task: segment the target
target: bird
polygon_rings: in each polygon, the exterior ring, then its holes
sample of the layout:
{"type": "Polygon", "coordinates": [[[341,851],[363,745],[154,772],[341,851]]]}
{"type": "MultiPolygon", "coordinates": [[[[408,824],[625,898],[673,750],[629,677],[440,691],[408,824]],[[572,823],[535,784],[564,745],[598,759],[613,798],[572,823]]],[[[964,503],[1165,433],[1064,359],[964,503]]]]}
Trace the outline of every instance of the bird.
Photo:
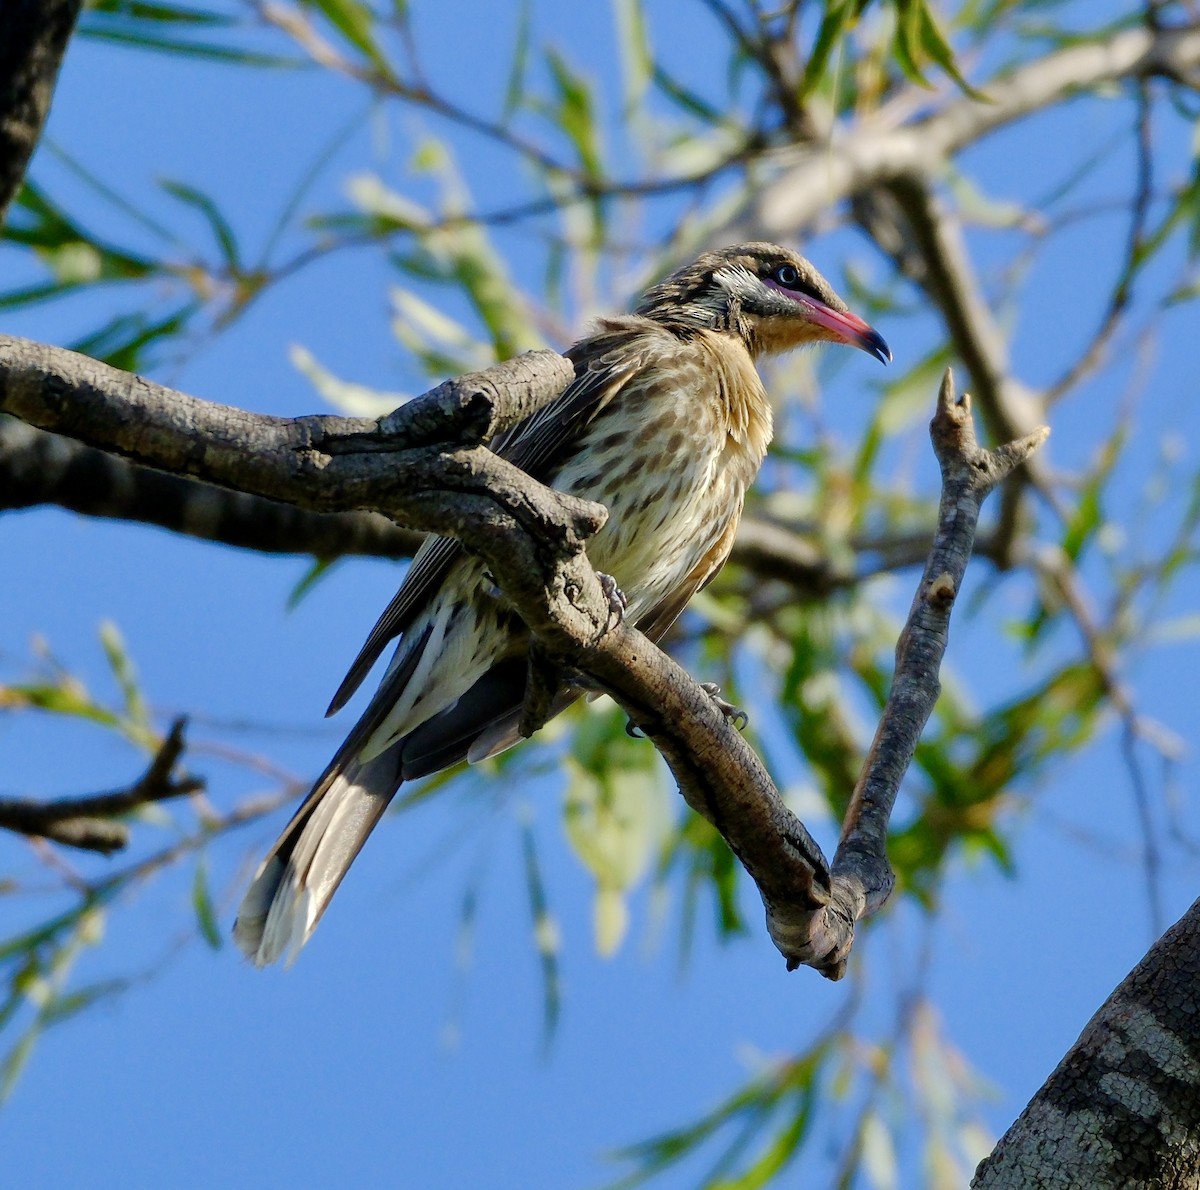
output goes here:
{"type": "MultiPolygon", "coordinates": [[[[765,456],[772,436],[771,405],[755,364],[760,358],[810,344],[835,342],[862,349],[886,365],[893,356],[881,335],[853,313],[809,261],[789,248],[756,241],[707,252],[647,290],[631,315],[606,317],[567,351],[575,376],[560,395],[491,444],[494,451],[550,487],[605,505],[610,515],[585,548],[591,565],[618,587],[626,620],[658,642],[695,594],[719,572],[730,552],[747,491],[765,456]]],[[[484,563],[447,538],[432,537],[417,551],[399,590],[374,627],[330,704],[329,715],[344,706],[394,639],[400,638],[377,692],[260,866],[241,904],[233,932],[238,948],[258,966],[294,960],[400,785],[463,761],[479,762],[518,742],[531,639],[518,615],[499,598],[484,563]]],[[[560,690],[550,710],[556,714],[583,692],[571,685],[560,690]]]]}

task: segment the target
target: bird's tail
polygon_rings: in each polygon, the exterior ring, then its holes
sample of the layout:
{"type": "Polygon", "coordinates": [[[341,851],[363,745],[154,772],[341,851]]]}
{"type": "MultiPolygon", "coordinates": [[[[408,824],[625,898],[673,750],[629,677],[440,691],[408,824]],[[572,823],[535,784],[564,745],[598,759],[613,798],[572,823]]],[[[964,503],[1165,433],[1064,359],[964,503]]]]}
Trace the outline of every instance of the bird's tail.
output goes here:
{"type": "Polygon", "coordinates": [[[338,886],[402,782],[399,744],[363,763],[340,753],[297,812],[260,867],[241,904],[234,928],[235,943],[257,966],[265,966],[285,956],[290,964],[309,938],[338,886]]]}

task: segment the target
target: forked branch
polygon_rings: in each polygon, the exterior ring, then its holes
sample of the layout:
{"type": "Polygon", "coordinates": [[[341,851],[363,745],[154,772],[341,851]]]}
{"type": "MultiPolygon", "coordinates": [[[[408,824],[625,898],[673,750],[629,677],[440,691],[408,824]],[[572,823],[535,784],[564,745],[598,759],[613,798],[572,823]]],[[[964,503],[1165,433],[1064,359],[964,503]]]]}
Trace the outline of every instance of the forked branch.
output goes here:
{"type": "Polygon", "coordinates": [[[45,801],[26,799],[0,799],[0,828],[36,838],[45,838],[66,846],[108,854],[124,848],[129,842],[129,828],[117,819],[145,805],[198,792],[204,789],[206,783],[200,778],[175,772],[184,749],[185,718],[175,720],[144,774],[128,787],[114,791],[45,801]]]}
{"type": "Polygon", "coordinates": [[[607,634],[579,664],[609,690],[664,755],[688,803],[718,829],[756,883],[765,904],[769,933],[791,969],[808,964],[833,980],[843,976],[856,922],[884,905],[895,883],[886,852],[886,828],[903,778],[940,691],[938,672],[947,646],[950,617],[973,546],[981,506],[986,496],[1042,444],[1050,432],[1045,427],[993,451],[979,448],[967,396],[956,398],[951,372],[946,371],[930,433],[942,473],[942,491],[935,539],[896,651],[897,661],[891,692],[847,814],[832,868],[805,827],[783,802],[761,762],[700,687],[639,634],[624,626],[607,634]]]}
{"type": "MultiPolygon", "coordinates": [[[[0,336],[0,408],[37,426],[148,466],[315,511],[376,510],[409,527],[454,536],[485,560],[500,589],[532,630],[545,663],[573,669],[612,694],[665,757],[688,804],[717,827],[761,891],[770,935],[791,968],[807,963],[833,979],[842,975],[857,920],[883,905],[894,883],[885,848],[887,823],[900,783],[938,694],[938,671],[946,646],[950,612],[962,580],[984,497],[1044,441],[1045,429],[993,451],[979,449],[967,399],[957,400],[947,372],[931,431],[944,481],[935,543],[898,648],[895,682],[865,770],[856,789],[832,869],[801,822],[788,810],[758,757],[707,692],[636,629],[618,621],[585,552],[586,541],[607,518],[604,508],[544,487],[484,447],[493,436],[557,395],[572,373],[569,362],[551,352],[535,353],[441,386],[376,423],[343,418],[270,418],[204,402],[57,349],[0,336]]],[[[525,708],[531,726],[540,718],[538,705],[525,708]]]]}

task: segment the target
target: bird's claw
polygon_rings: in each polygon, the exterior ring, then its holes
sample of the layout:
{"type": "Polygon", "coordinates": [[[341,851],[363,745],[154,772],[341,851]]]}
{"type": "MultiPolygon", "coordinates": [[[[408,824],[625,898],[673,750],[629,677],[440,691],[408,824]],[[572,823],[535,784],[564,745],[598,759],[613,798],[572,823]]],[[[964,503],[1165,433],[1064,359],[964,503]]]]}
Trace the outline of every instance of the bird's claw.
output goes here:
{"type": "Polygon", "coordinates": [[[645,738],[645,734],[631,717],[627,721],[625,727],[625,732],[628,737],[632,739],[641,739],[645,738]]]}
{"type": "Polygon", "coordinates": [[[750,721],[747,712],[721,697],[721,688],[718,683],[710,682],[700,683],[702,689],[707,693],[723,716],[739,731],[743,731],[750,721]]]}
{"type": "Polygon", "coordinates": [[[597,576],[602,590],[608,602],[609,615],[605,625],[605,632],[620,623],[628,606],[628,599],[613,577],[608,574],[597,572],[597,576]]]}

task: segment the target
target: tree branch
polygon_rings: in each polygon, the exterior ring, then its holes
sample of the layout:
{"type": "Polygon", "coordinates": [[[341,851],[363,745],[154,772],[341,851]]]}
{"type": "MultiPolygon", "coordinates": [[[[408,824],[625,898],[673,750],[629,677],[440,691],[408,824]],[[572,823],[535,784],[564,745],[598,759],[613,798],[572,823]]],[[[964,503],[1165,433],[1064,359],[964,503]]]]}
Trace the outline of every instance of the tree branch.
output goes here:
{"type": "Polygon", "coordinates": [[[19,190],[27,167],[48,114],[56,81],[66,47],[82,7],[82,0],[8,0],[4,8],[3,35],[0,39],[0,227],[4,222],[7,209],[19,190]]]}
{"type": "Polygon", "coordinates": [[[946,373],[931,434],[944,478],[937,532],[910,615],[897,647],[897,669],[880,726],[848,811],[832,872],[813,837],[783,802],[757,756],[701,687],[634,629],[623,623],[605,632],[601,622],[591,643],[561,631],[548,607],[545,620],[529,621],[524,598],[518,599],[503,575],[496,576],[545,647],[557,658],[597,680],[664,756],[687,803],[718,829],[758,887],[764,903],[770,935],[792,969],[804,963],[837,980],[844,972],[856,921],[883,906],[895,881],[886,857],[886,828],[899,787],[940,689],[937,676],[947,644],[950,614],[972,549],[980,508],[985,497],[1039,447],[1049,432],[1043,428],[1018,441],[987,452],[976,443],[968,397],[956,402],[951,375],[946,373]]]}
{"type": "Polygon", "coordinates": [[[62,349],[0,335],[0,408],[37,427],[71,436],[83,444],[118,454],[133,462],[317,512],[341,512],[368,507],[426,525],[431,531],[471,534],[486,530],[497,514],[493,492],[503,491],[526,521],[559,515],[577,526],[604,521],[594,506],[551,493],[479,446],[557,395],[573,373],[569,361],[552,352],[535,352],[489,370],[452,380],[380,420],[314,416],[288,419],[256,415],[199,400],[62,349]]]}
{"type": "MultiPolygon", "coordinates": [[[[569,362],[551,352],[534,353],[439,387],[376,422],[336,417],[272,418],[200,401],[62,350],[0,336],[0,409],[138,462],[321,512],[371,508],[428,531],[454,536],[484,558],[498,586],[534,634],[540,669],[562,665],[610,692],[666,758],[688,803],[717,827],[761,890],[770,934],[792,969],[803,962],[836,979],[843,973],[856,919],[881,906],[893,883],[884,848],[887,818],[921,730],[937,696],[937,670],[946,645],[949,615],[972,546],[980,504],[989,491],[1041,444],[1045,430],[990,453],[976,447],[967,400],[956,402],[948,373],[932,430],[944,480],[938,534],[900,646],[893,693],[847,819],[832,875],[820,849],[783,802],[758,758],[703,688],[633,627],[613,621],[610,604],[583,548],[608,515],[602,507],[544,487],[479,444],[552,398],[572,373],[569,362]]],[[[531,723],[544,707],[525,708],[531,723]]]]}
{"type": "Polygon", "coordinates": [[[903,777],[940,690],[938,671],[947,646],[950,616],[972,548],[982,500],[1041,445],[1048,433],[1044,428],[994,451],[981,450],[976,442],[968,397],[956,401],[951,374],[946,372],[930,432],[943,477],[937,532],[913,604],[898,644],[895,676],[877,733],[849,806],[832,870],[802,824],[789,811],[756,760],[734,759],[737,742],[746,753],[750,749],[710,703],[704,716],[690,707],[663,704],[661,720],[638,717],[619,688],[614,694],[665,755],[689,803],[719,829],[759,887],[766,908],[768,931],[791,969],[805,963],[833,980],[843,976],[857,921],[881,908],[889,896],[895,880],[886,855],[886,828],[903,777]],[[718,745],[696,738],[693,716],[724,737],[718,745]]]}
{"type": "Polygon", "coordinates": [[[971,1185],[982,1190],[1015,1187],[1031,1190],[1068,1185],[1107,1188],[1140,1186],[1187,1187],[1197,1185],[1200,1126],[1195,1089],[1200,1080],[1200,1000],[1194,992],[1200,981],[1200,904],[1199,900],[1156,943],[1089,1022],[1074,1045],[990,1155],[979,1166],[971,1185]]]}
{"type": "Polygon", "coordinates": [[[814,923],[812,949],[824,958],[821,969],[835,979],[843,973],[854,920],[879,909],[893,890],[894,875],[886,859],[886,831],[899,786],[940,691],[938,676],[948,642],[950,617],[971,552],[981,506],[986,496],[1040,447],[1050,433],[1046,427],[993,450],[981,450],[976,440],[968,395],[956,400],[952,375],[946,371],[930,433],[942,474],[942,494],[934,543],[896,651],[896,671],[883,715],[846,815],[832,869],[833,897],[824,921],[814,923]]]}
{"type": "Polygon", "coordinates": [[[192,537],[267,553],[308,554],[324,560],[347,555],[367,555],[392,558],[411,557],[424,536],[399,527],[381,515],[369,512],[319,513],[148,468],[56,434],[36,429],[10,416],[0,415],[0,511],[52,505],[85,515],[153,525],[192,537]]]}
{"type": "Polygon", "coordinates": [[[724,228],[731,240],[751,238],[751,234],[781,240],[795,237],[832,206],[896,178],[918,174],[935,177],[953,155],[991,133],[1081,91],[1124,81],[1152,77],[1186,80],[1200,69],[1200,20],[1173,29],[1157,31],[1141,27],[1048,54],[1001,77],[980,84],[989,101],[983,104],[967,96],[956,96],[930,116],[897,127],[889,107],[859,121],[832,143],[801,147],[780,156],[778,176],[757,190],[748,206],[724,228]]]}
{"type": "Polygon", "coordinates": [[[22,799],[0,799],[0,828],[29,836],[45,838],[67,846],[109,854],[128,846],[129,828],[113,819],[147,804],[197,792],[205,788],[204,780],[190,776],[172,777],[173,771],[183,752],[186,719],[177,718],[143,776],[127,788],[111,792],[40,802],[22,799]]]}

